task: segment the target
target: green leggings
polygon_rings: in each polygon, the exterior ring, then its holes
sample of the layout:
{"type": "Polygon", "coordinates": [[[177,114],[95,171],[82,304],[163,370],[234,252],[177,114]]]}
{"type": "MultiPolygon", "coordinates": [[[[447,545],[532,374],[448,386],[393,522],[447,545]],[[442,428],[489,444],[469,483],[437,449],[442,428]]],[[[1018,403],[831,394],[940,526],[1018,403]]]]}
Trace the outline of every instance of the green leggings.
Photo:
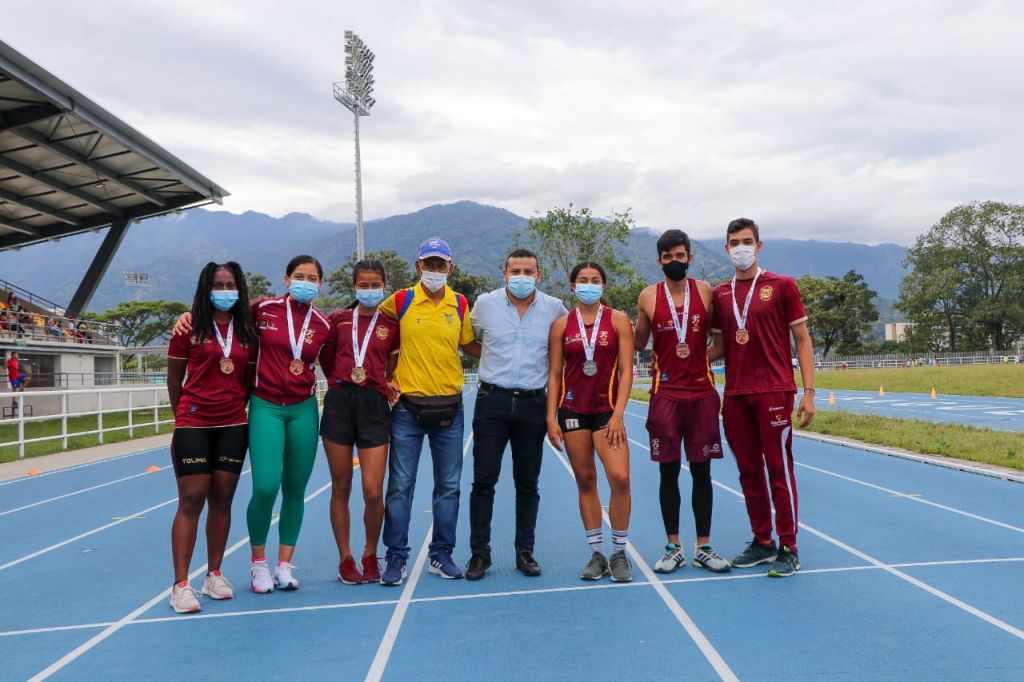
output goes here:
{"type": "Polygon", "coordinates": [[[252,472],[252,496],[247,509],[247,522],[251,545],[258,546],[266,544],[278,491],[282,493],[280,514],[279,541],[281,545],[295,546],[303,520],[305,490],[315,462],[318,444],[318,409],[315,397],[294,405],[280,406],[254,396],[250,398],[249,421],[249,448],[252,472]]]}

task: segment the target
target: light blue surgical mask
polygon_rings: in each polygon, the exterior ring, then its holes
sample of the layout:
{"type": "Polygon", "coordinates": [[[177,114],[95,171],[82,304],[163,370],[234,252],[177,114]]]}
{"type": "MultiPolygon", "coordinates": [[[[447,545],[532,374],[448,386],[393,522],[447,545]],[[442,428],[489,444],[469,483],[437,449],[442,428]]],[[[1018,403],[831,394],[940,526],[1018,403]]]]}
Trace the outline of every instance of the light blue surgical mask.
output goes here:
{"type": "Polygon", "coordinates": [[[536,279],[528,275],[514,275],[509,277],[507,285],[507,289],[512,296],[518,299],[526,299],[536,290],[536,279]]]}
{"type": "Polygon", "coordinates": [[[354,292],[359,303],[368,308],[373,308],[379,305],[384,300],[384,288],[377,289],[358,289],[354,292]]]}
{"type": "Polygon", "coordinates": [[[597,284],[586,284],[582,283],[575,286],[575,294],[578,300],[583,303],[589,305],[597,302],[601,299],[603,292],[603,285],[597,284]]]}
{"type": "Polygon", "coordinates": [[[318,295],[318,286],[308,281],[292,279],[290,283],[289,288],[290,295],[299,303],[307,303],[313,300],[318,295]]]}
{"type": "Polygon", "coordinates": [[[231,309],[238,300],[239,295],[237,290],[214,290],[210,292],[210,299],[213,306],[220,311],[227,311],[231,309]]]}

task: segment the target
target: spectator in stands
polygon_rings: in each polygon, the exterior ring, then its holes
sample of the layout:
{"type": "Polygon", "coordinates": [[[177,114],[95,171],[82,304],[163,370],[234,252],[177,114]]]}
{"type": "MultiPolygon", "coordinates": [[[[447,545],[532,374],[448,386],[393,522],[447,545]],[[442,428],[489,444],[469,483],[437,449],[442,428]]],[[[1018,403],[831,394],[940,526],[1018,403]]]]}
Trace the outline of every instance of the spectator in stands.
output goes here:
{"type": "Polygon", "coordinates": [[[83,341],[83,342],[92,344],[93,340],[93,337],[85,320],[79,320],[77,327],[77,333],[83,341]]]}
{"type": "Polygon", "coordinates": [[[47,320],[46,329],[47,333],[52,336],[58,341],[62,340],[63,336],[59,326],[58,319],[51,317],[47,320]]]}

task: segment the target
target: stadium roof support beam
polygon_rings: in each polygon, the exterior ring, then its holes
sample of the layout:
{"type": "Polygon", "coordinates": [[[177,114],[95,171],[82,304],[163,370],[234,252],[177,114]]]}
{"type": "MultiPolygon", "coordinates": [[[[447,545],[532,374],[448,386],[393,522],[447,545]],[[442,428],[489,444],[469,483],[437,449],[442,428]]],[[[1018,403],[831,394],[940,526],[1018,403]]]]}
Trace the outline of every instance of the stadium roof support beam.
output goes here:
{"type": "Polygon", "coordinates": [[[115,217],[123,217],[123,211],[111,203],[97,199],[82,191],[53,178],[47,176],[42,173],[11,159],[0,155],[0,168],[7,168],[25,177],[29,177],[50,188],[76,198],[87,204],[105,212],[115,217]]]}
{"type": "Polygon", "coordinates": [[[36,237],[42,236],[41,230],[20,221],[0,218],[0,227],[5,227],[20,233],[36,237]]]}
{"type": "Polygon", "coordinates": [[[22,108],[0,113],[0,132],[17,128],[39,122],[62,115],[64,111],[50,104],[41,104],[37,105],[30,105],[22,108]]]}
{"type": "Polygon", "coordinates": [[[0,200],[9,203],[17,205],[36,212],[36,213],[48,216],[65,223],[78,227],[82,227],[82,222],[76,218],[60,210],[51,208],[41,203],[29,198],[23,198],[16,195],[5,190],[0,189],[0,200]]]}
{"type": "Polygon", "coordinates": [[[66,309],[66,315],[70,317],[78,317],[85,310],[109,267],[132,221],[124,219],[119,219],[113,223],[107,232],[94,258],[66,309]]]}

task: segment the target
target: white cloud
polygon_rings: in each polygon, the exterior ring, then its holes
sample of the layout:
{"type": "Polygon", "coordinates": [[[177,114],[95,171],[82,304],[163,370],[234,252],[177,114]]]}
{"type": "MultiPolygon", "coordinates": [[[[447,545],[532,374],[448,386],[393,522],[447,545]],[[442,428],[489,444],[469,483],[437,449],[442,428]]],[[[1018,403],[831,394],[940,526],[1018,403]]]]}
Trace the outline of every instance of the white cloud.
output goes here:
{"type": "Polygon", "coordinates": [[[352,219],[351,120],[331,96],[330,84],[343,75],[342,30],[353,27],[374,50],[379,104],[363,125],[365,205],[369,218],[411,211],[427,204],[465,198],[497,204],[526,216],[569,201],[606,213],[632,206],[639,225],[685,226],[699,236],[716,236],[729,218],[749,214],[776,236],[909,242],[957,202],[974,199],[1024,200],[1018,179],[1024,163],[1013,153],[1024,141],[1018,122],[1024,94],[1014,86],[1024,62],[1017,44],[1024,22],[1020,3],[901,0],[882,4],[854,2],[716,3],[558,1],[497,3],[386,0],[378,3],[181,1],[173,3],[53,0],[40,7],[0,0],[5,39],[232,191],[225,208],[277,214],[300,211],[335,220],[352,219]]]}

